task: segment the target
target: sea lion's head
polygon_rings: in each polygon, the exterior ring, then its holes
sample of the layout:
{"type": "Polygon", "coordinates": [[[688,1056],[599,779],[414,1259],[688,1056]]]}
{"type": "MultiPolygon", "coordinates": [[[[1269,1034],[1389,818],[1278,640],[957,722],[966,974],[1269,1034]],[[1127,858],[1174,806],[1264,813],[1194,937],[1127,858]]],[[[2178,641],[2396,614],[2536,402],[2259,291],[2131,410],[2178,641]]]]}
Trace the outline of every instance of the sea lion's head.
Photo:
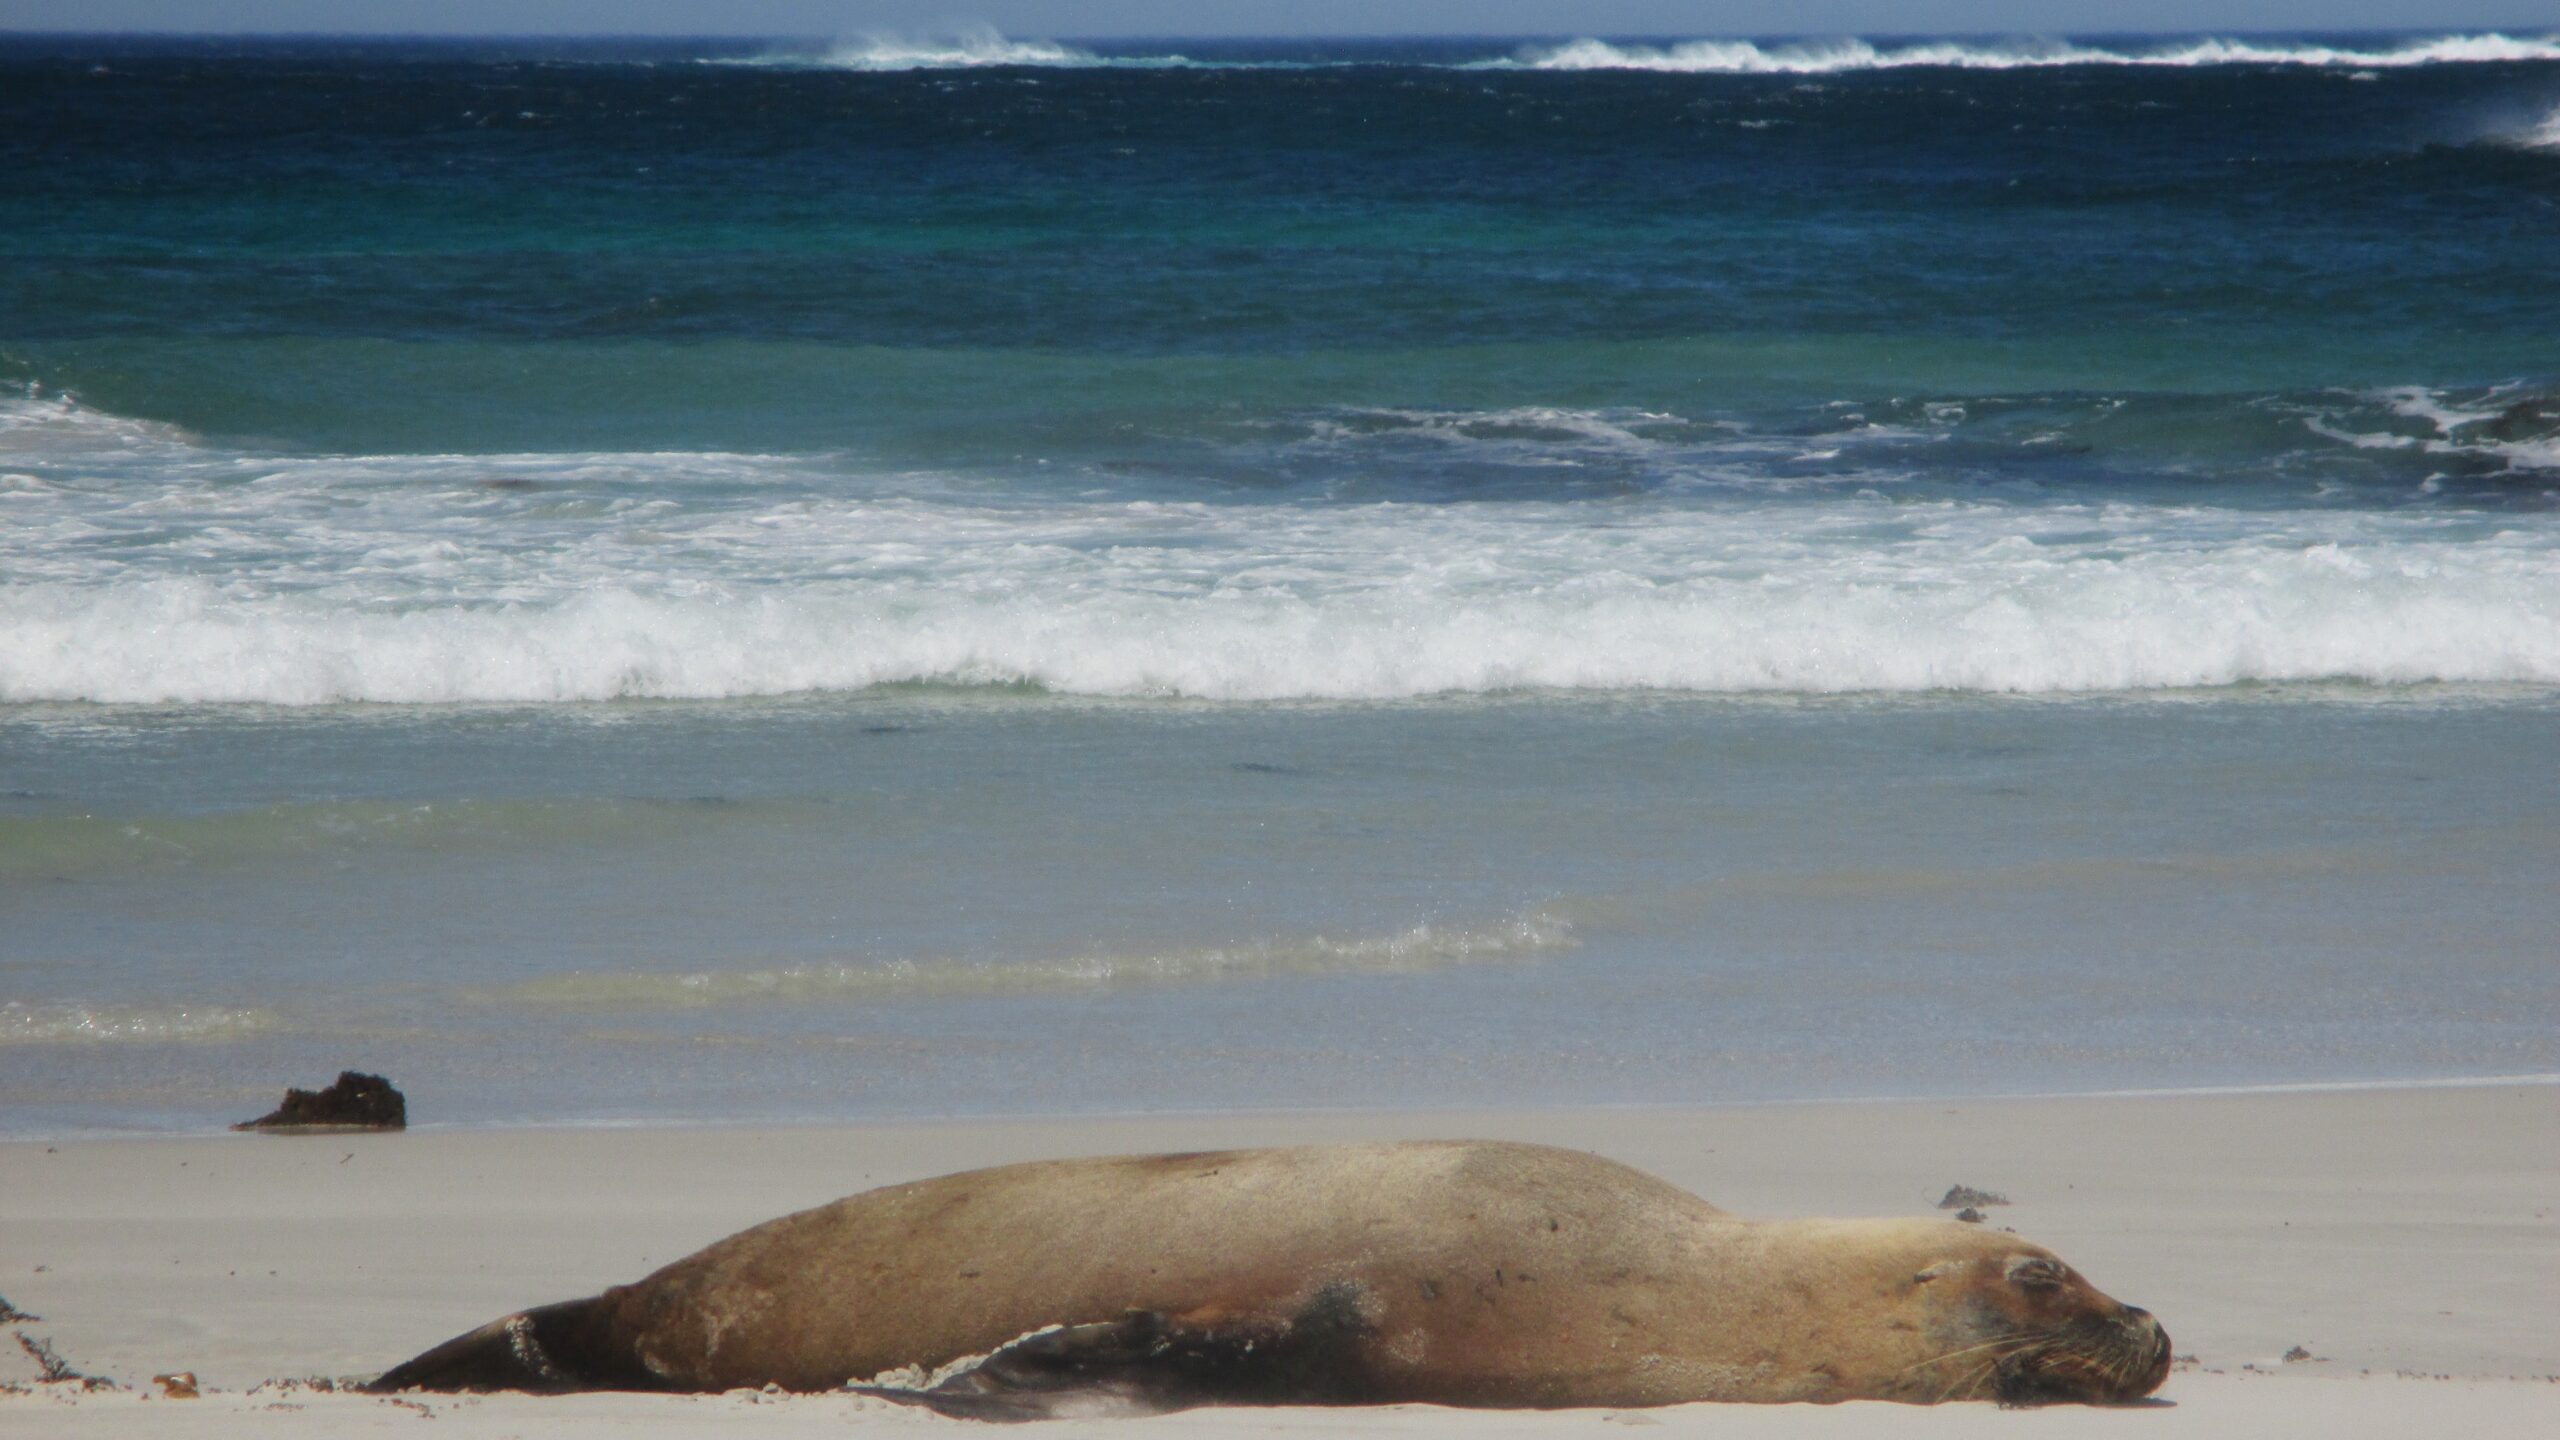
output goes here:
{"type": "Polygon", "coordinates": [[[2070,1402],[2104,1404],[2134,1401],[2158,1389],[2168,1374],[2171,1350],[2167,1334],[2149,1312],[2108,1297],[2051,1252],[2007,1234],[1950,1227],[1944,1256],[1914,1272],[1909,1286],[1928,1317],[1922,1328],[1933,1350],[1911,1377],[1935,1392],[1921,1399],[1987,1398],[2015,1406],[2070,1402]]]}

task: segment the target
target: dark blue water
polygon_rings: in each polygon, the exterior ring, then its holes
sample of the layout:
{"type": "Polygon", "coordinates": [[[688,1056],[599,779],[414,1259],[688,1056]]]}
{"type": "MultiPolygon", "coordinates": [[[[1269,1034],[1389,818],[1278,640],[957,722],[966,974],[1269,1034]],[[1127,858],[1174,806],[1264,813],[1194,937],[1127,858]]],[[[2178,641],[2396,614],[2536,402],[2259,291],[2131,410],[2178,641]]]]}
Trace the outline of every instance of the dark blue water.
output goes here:
{"type": "MultiPolygon", "coordinates": [[[[2129,469],[2245,465],[2305,449],[2294,407],[2345,391],[2424,386],[2507,417],[2463,448],[2550,442],[2560,327],[2560,150],[2536,141],[2560,109],[2560,56],[2500,63],[1821,68],[1771,74],[1495,69],[1545,52],[1507,43],[1156,47],[1216,66],[1010,65],[875,72],[754,47],[15,41],[0,52],[0,348],[7,374],[118,413],[290,446],[468,449],[857,447],[897,463],[990,462],[1025,446],[1087,463],[1137,448],[1215,484],[1303,478],[1232,432],[1326,406],[1634,408],[1817,426],[1829,400],[2027,400],[2041,413],[1966,432],[1995,468],[2028,432],[2126,455],[2129,469]]],[[[2412,40],[2329,40],[2386,57],[2412,40]]]]}

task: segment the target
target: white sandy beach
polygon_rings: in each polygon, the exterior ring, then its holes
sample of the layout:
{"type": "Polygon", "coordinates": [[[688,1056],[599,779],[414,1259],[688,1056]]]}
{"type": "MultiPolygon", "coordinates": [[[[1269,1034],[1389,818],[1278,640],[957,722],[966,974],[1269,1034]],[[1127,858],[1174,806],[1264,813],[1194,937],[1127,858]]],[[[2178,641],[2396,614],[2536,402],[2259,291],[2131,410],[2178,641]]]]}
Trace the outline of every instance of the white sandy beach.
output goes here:
{"type": "MultiPolygon", "coordinates": [[[[1165,1435],[1545,1435],[1630,1425],[1715,1435],[2034,1435],[2560,1435],[2560,1085],[2520,1083],[2427,1089],[1681,1109],[1166,1116],[1043,1122],[962,1121],[820,1128],[438,1131],[398,1134],[0,1143],[0,1297],[39,1318],[10,1326],[116,1390],[41,1383],[16,1344],[0,1360],[0,1432],[31,1435],[288,1435],[402,1431],[431,1416],[440,1435],[838,1434],[845,1429],[964,1425],[854,1397],[360,1397],[262,1385],[278,1378],[365,1375],[515,1307],[595,1292],[755,1222],[847,1192],[945,1171],[1040,1156],[1404,1136],[1514,1137],[1589,1148],[1652,1170],[1746,1216],[1924,1214],[1957,1181],[2012,1196],[1990,1219],[2056,1248],[2109,1292],[2159,1313],[2184,1359],[2155,1403],[2119,1410],[1856,1405],[1489,1414],[1428,1409],[1203,1411],[1140,1422],[1165,1435]],[[200,1377],[201,1399],[160,1398],[150,1377],[179,1370],[200,1377]]],[[[1126,1423],[1060,1422],[1045,1434],[1121,1433],[1126,1423]]]]}

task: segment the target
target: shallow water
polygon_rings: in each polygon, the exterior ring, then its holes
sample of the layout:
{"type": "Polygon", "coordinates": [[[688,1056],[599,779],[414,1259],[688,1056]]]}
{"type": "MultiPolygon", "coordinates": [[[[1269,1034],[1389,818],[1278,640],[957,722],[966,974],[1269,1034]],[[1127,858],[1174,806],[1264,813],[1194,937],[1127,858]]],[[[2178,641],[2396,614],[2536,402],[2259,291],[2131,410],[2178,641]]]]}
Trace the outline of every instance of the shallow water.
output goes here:
{"type": "Polygon", "coordinates": [[[0,1012],[0,1074],[15,1126],[192,1125],[248,1112],[280,1078],[386,1068],[441,1121],[847,1116],[1298,1105],[1721,1100],[2401,1079],[2560,1070],[2560,979],[2549,962],[2560,832],[2547,785],[2518,779],[2560,736],[2549,700],[2267,694],[2182,700],[1761,702],[1630,697],[1269,708],[939,694],[786,702],[272,714],[84,709],[23,713],[4,731],[10,776],[55,788],[0,801],[0,874],[19,996],[0,1012]]]}

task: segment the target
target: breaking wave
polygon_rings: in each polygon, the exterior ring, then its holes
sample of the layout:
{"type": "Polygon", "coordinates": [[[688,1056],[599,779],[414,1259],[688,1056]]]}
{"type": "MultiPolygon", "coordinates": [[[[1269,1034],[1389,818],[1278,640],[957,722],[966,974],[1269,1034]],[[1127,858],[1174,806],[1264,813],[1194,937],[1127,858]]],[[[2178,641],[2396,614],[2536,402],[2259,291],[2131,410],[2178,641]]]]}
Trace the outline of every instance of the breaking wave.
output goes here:
{"type": "Polygon", "coordinates": [[[548,977],[473,993],[481,1003],[577,1011],[656,1011],[784,1003],[851,1003],[1239,981],[1296,975],[1416,973],[1464,963],[1523,959],[1571,949],[1578,943],[1566,918],[1541,908],[1486,927],[1453,929],[1423,924],[1392,935],[1338,939],[1323,936],[1133,954],[1091,954],[1021,961],[908,960],[753,970],[585,973],[548,977]]]}
{"type": "Polygon", "coordinates": [[[2359,45],[2294,39],[2199,36],[2163,39],[2136,46],[2046,38],[1880,41],[1857,37],[1771,41],[1701,39],[1652,44],[1584,38],[1523,48],[1512,54],[1465,58],[1463,51],[1345,56],[1262,46],[1245,52],[1213,46],[1204,54],[1098,51],[1051,40],[1013,40],[988,25],[926,34],[876,34],[845,41],[819,54],[793,53],[723,63],[883,72],[980,69],[989,67],[1287,69],[1408,65],[1426,69],[1623,70],[1709,74],[1826,74],[1850,71],[1933,67],[1996,70],[2086,65],[2177,67],[2254,65],[2370,69],[2442,64],[2560,61],[2560,35],[2456,34],[2359,45]]]}
{"type": "Polygon", "coordinates": [[[781,52],[748,59],[716,59],[704,63],[765,68],[841,70],[880,73],[1021,67],[1086,69],[1095,68],[1187,68],[1196,63],[1182,55],[1107,55],[1052,40],[1012,40],[990,26],[976,25],[955,30],[907,35],[879,33],[842,41],[821,53],[781,52]]]}
{"type": "Polygon", "coordinates": [[[2145,539],[2064,537],[2054,527],[2098,522],[2092,511],[2025,524],[1987,507],[1947,507],[1921,518],[1877,508],[1866,526],[1923,525],[1903,554],[1842,546],[1846,533],[1771,534],[1743,548],[1701,525],[1657,526],[1698,546],[1693,557],[1592,555],[1590,568],[1502,585],[1496,577],[1557,537],[1523,515],[1516,536],[1451,536],[1442,558],[1428,558],[1439,526],[1413,525],[1389,542],[1412,547],[1410,574],[1326,590],[1172,575],[1123,588],[1073,573],[996,589],[914,582],[685,596],[606,586],[548,604],[434,607],[391,613],[304,597],[235,598],[202,581],[164,580],[106,590],[35,586],[0,592],[0,699],[140,703],[528,703],[645,698],[722,698],[923,683],[1034,687],[1065,694],[1230,700],[1373,699],[1529,690],[1751,692],[2095,692],[2291,681],[2560,683],[2560,551],[2547,533],[2465,541],[2378,536],[2370,522],[2315,536],[2212,539],[2175,514],[2145,539]]]}
{"type": "Polygon", "coordinates": [[[992,27],[976,26],[943,35],[917,36],[874,35],[839,43],[821,62],[833,68],[878,71],[967,68],[998,66],[1083,66],[1101,63],[1092,53],[1050,41],[1010,41],[992,27]]]}
{"type": "Polygon", "coordinates": [[[1698,40],[1655,46],[1577,39],[1561,46],[1525,51],[1504,67],[1549,70],[1633,70],[1711,74],[1818,74],[1904,68],[2020,69],[2086,65],[2181,67],[2229,65],[2390,68],[2431,64],[2560,61],[2560,36],[2514,37],[2492,33],[2437,37],[2369,48],[2208,37],[2167,41],[2145,48],[2113,48],[2061,40],[1997,42],[1943,41],[1880,44],[1856,37],[1764,45],[1747,40],[1698,40]]]}
{"type": "MultiPolygon", "coordinates": [[[[1279,441],[1356,477],[1456,463],[1508,476],[1492,497],[1457,503],[1303,493],[1273,501],[1155,498],[829,471],[817,459],[709,454],[282,457],[221,450],[52,400],[20,401],[0,455],[0,703],[497,704],[746,697],[926,684],[1223,701],[1362,700],[1519,691],[2084,693],[2292,682],[2560,684],[2560,535],[2545,498],[2560,467],[2560,406],[2544,387],[2404,389],[2239,407],[2314,465],[2383,467],[2385,504],[2341,503],[2303,489],[2228,507],[2159,494],[1905,493],[1925,450],[1982,429],[1983,463],[2041,449],[2053,407],[1941,402],[1837,418],[1806,434],[1623,410],[1334,411],[1279,441]],[[1540,491],[1519,476],[1622,476],[1624,487],[1540,491]]],[[[399,844],[454,826],[533,830],[600,817],[455,814],[320,817],[399,844]]],[[[59,839],[110,868],[153,853],[157,840],[104,825],[59,839]]],[[[276,818],[277,845],[295,843],[307,817],[276,818]]],[[[637,808],[611,824],[671,823],[637,808]]]]}

